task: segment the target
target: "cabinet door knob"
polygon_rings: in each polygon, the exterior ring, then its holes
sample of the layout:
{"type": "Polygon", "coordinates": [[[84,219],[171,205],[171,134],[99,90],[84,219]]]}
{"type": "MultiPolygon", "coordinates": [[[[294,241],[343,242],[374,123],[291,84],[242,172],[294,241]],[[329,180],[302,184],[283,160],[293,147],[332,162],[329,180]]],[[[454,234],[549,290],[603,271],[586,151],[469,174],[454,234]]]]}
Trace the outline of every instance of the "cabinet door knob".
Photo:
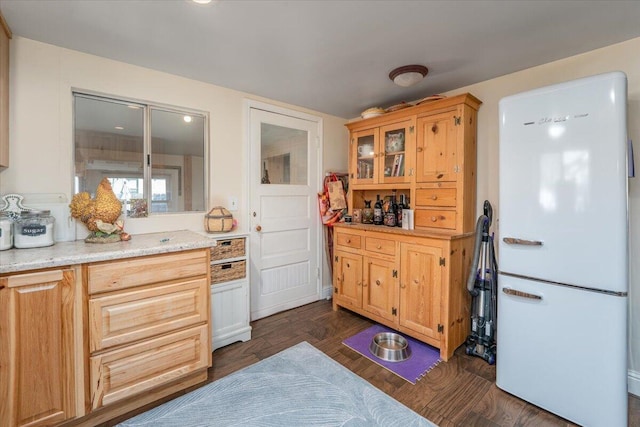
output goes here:
{"type": "Polygon", "coordinates": [[[417,147],[417,152],[422,152],[423,150],[423,148],[421,147],[417,147]]]}
{"type": "Polygon", "coordinates": [[[401,283],[400,286],[401,289],[405,289],[406,287],[407,286],[401,283]]]}
{"type": "Polygon", "coordinates": [[[432,222],[436,222],[437,221],[437,217],[436,216],[432,216],[431,219],[432,222]]]}
{"type": "Polygon", "coordinates": [[[380,280],[376,280],[376,282],[375,282],[377,286],[380,286],[381,284],[380,280]]]}
{"type": "Polygon", "coordinates": [[[433,133],[437,133],[438,129],[438,126],[437,125],[433,125],[431,129],[431,130],[433,133]]]}

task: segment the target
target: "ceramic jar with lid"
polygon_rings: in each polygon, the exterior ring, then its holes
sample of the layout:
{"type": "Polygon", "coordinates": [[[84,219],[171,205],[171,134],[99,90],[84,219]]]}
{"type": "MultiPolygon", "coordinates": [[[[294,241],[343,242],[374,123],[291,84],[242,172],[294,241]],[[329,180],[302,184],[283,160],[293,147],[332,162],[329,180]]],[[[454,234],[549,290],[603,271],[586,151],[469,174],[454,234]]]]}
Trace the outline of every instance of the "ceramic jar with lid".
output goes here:
{"type": "Polygon", "coordinates": [[[14,228],[14,246],[17,248],[32,248],[50,246],[54,244],[54,225],[55,219],[51,215],[49,210],[30,210],[26,211],[22,211],[19,218],[15,221],[14,228]]]}
{"type": "Polygon", "coordinates": [[[9,213],[5,211],[0,211],[0,250],[5,250],[9,249],[13,247],[13,221],[9,213]]]}

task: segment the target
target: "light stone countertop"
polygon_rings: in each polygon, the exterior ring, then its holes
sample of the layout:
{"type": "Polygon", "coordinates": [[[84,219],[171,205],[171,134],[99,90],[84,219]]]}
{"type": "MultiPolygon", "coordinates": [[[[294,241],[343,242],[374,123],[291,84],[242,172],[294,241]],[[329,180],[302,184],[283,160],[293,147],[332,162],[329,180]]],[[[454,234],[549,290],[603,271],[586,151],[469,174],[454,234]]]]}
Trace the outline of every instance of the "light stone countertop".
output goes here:
{"type": "Polygon", "coordinates": [[[216,239],[229,236],[224,234],[208,234],[191,231],[184,230],[177,231],[132,235],[131,240],[112,243],[86,243],[82,240],[67,242],[58,242],[51,246],[38,248],[20,249],[11,249],[0,252],[0,274],[94,262],[112,260],[173,252],[210,247],[216,246],[216,239]]]}

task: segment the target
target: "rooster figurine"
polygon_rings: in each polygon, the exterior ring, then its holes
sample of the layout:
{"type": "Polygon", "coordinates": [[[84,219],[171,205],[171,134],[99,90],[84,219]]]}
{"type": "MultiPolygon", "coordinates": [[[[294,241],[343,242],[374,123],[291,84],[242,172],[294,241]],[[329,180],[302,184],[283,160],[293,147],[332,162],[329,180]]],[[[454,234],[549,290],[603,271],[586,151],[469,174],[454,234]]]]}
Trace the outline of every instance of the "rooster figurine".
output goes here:
{"type": "Polygon", "coordinates": [[[72,217],[78,219],[86,225],[89,230],[95,233],[101,232],[106,233],[102,230],[114,230],[111,232],[121,232],[123,227],[123,222],[116,223],[121,214],[122,208],[122,204],[118,199],[114,193],[108,178],[103,178],[96,190],[96,195],[93,200],[87,192],[75,194],[69,206],[72,217]],[[111,228],[107,225],[113,225],[111,228]]]}

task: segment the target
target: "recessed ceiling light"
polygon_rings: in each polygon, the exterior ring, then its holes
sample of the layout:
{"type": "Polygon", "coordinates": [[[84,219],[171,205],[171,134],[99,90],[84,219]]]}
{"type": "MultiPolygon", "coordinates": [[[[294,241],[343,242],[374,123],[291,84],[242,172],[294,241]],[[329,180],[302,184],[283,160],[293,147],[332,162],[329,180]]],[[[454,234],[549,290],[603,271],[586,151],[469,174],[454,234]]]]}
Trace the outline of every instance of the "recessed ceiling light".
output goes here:
{"type": "Polygon", "coordinates": [[[115,129],[119,130],[123,130],[124,128],[121,126],[115,126],[115,129]]]}
{"type": "Polygon", "coordinates": [[[185,115],[183,118],[183,119],[186,123],[190,123],[192,121],[192,117],[188,115],[185,115]]]}

